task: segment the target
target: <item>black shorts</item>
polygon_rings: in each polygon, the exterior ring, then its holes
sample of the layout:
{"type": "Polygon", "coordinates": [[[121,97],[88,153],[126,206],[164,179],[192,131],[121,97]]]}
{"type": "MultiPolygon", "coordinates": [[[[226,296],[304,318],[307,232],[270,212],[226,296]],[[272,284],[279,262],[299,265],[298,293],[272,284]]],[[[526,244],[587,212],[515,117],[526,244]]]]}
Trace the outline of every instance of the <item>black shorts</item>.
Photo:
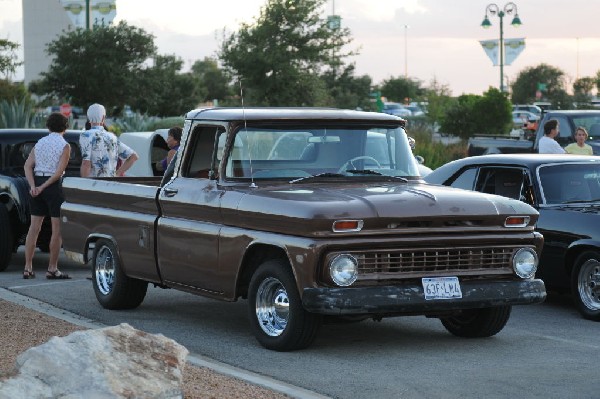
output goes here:
{"type": "MultiPolygon", "coordinates": [[[[62,190],[62,179],[61,179],[42,190],[41,194],[36,197],[30,197],[30,214],[36,216],[41,216],[60,217],[60,209],[61,205],[64,201],[64,198],[62,190]]],[[[34,176],[35,186],[39,186],[45,182],[50,177],[42,176],[34,176]]]]}

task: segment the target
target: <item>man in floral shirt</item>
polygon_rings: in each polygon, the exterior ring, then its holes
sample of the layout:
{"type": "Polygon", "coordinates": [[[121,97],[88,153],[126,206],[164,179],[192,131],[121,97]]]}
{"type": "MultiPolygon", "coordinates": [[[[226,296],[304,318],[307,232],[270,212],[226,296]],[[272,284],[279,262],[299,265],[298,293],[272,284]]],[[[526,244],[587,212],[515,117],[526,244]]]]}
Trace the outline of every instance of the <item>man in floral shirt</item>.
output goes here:
{"type": "Polygon", "coordinates": [[[88,120],[91,124],[91,128],[80,135],[80,145],[82,153],[82,162],[80,170],[81,177],[104,177],[123,176],[126,172],[138,158],[137,154],[131,148],[119,141],[115,134],[105,130],[103,126],[105,121],[106,113],[104,106],[97,104],[93,104],[88,108],[87,113],[88,120]],[[120,167],[118,167],[119,158],[122,162],[120,167]]]}

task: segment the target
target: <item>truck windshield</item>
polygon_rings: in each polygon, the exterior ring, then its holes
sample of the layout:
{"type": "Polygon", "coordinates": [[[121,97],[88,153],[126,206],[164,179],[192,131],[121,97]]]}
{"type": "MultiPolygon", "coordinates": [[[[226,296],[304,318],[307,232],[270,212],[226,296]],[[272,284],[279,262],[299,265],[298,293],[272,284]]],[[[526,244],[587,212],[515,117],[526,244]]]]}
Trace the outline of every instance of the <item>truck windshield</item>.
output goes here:
{"type": "MultiPolygon", "coordinates": [[[[369,176],[419,177],[418,167],[410,148],[405,131],[401,128],[372,127],[333,128],[329,127],[317,128],[244,128],[238,131],[232,146],[227,150],[225,177],[233,179],[243,178],[264,179],[278,178],[282,179],[299,178],[317,175],[354,178],[369,176]]],[[[224,149],[226,135],[222,134],[219,139],[219,149],[224,149]]]]}

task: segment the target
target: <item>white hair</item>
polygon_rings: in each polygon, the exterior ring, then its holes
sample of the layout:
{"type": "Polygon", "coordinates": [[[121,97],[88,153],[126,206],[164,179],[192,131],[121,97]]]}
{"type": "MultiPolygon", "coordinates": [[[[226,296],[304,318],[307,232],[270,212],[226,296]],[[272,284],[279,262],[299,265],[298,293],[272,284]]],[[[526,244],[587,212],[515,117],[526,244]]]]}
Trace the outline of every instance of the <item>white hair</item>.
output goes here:
{"type": "Polygon", "coordinates": [[[95,103],[90,106],[87,111],[87,117],[91,124],[92,123],[102,123],[105,116],[106,116],[106,112],[105,107],[99,104],[95,103]]]}

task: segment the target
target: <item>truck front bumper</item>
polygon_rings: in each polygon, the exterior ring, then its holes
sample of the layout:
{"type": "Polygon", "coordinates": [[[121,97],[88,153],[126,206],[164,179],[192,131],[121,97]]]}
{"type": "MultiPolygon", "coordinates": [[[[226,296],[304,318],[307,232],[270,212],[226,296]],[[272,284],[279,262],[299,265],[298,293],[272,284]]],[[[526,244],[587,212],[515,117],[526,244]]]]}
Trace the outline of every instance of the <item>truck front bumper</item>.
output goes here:
{"type": "Polygon", "coordinates": [[[305,309],[313,313],[331,315],[406,314],[434,314],[438,312],[478,308],[513,305],[541,303],[546,299],[545,285],[541,279],[532,279],[516,281],[461,281],[462,299],[448,299],[426,300],[422,286],[417,284],[407,284],[400,286],[385,286],[322,288],[304,288],[302,301],[305,309]]]}

